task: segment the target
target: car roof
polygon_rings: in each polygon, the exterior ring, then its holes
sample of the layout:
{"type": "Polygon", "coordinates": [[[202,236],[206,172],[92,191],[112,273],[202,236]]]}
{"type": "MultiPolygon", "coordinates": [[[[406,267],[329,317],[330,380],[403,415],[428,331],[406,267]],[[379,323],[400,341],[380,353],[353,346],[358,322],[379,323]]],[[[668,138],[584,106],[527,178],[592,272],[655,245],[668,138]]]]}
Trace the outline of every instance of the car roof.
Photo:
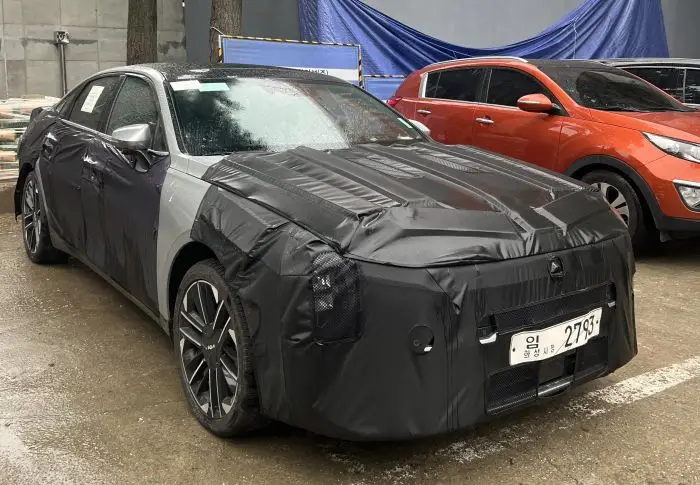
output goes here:
{"type": "Polygon", "coordinates": [[[169,82],[181,80],[210,80],[231,77],[247,77],[278,78],[335,82],[343,82],[336,78],[314,72],[278,67],[242,64],[221,64],[209,65],[166,63],[154,63],[150,64],[140,64],[110,69],[106,72],[128,72],[159,73],[165,81],[169,82]]]}
{"type": "Polygon", "coordinates": [[[425,69],[431,70],[435,69],[457,67],[483,64],[486,65],[504,65],[508,66],[527,65],[531,65],[538,68],[555,67],[563,67],[600,68],[606,65],[596,60],[546,59],[525,59],[516,57],[502,56],[488,56],[486,57],[481,57],[458,59],[445,61],[429,65],[425,69]]]}
{"type": "Polygon", "coordinates": [[[617,66],[648,65],[688,66],[700,66],[700,59],[682,58],[620,58],[616,59],[607,59],[601,61],[607,64],[617,66]]]}

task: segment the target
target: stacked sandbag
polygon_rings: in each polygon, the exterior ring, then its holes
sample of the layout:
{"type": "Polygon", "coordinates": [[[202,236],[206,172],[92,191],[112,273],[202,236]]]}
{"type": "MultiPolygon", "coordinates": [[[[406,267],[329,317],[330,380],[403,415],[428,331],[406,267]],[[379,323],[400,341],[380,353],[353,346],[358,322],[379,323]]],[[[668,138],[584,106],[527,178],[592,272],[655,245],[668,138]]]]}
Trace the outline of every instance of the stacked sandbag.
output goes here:
{"type": "Polygon", "coordinates": [[[60,99],[46,96],[26,96],[21,98],[12,98],[4,100],[0,100],[0,170],[14,170],[18,169],[16,157],[17,144],[22,134],[28,125],[31,113],[35,108],[51,106],[57,103],[60,99]]]}

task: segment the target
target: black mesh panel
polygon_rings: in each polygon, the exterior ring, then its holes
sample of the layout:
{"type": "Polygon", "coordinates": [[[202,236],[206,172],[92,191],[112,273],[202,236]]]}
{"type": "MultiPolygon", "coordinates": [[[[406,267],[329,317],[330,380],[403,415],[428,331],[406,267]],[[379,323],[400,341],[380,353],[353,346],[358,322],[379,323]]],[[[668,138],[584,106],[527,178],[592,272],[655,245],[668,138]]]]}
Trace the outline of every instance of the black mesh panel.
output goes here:
{"type": "Polygon", "coordinates": [[[322,342],[329,342],[359,338],[360,330],[360,301],[359,272],[355,263],[340,256],[334,252],[325,252],[317,255],[313,261],[314,273],[311,279],[311,283],[314,299],[315,321],[314,331],[317,339],[322,342]]]}

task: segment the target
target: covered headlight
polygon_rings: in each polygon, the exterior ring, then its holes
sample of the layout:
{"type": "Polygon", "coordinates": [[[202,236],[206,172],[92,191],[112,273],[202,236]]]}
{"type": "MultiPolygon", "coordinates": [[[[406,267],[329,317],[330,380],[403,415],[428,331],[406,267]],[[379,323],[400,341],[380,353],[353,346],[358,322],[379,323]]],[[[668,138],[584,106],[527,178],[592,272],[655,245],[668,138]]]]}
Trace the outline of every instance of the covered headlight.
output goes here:
{"type": "Polygon", "coordinates": [[[673,156],[697,163],[700,163],[700,146],[693,143],[678,140],[658,135],[647,133],[643,133],[646,138],[653,144],[663,151],[673,156]]]}
{"type": "Polygon", "coordinates": [[[361,329],[360,319],[361,303],[360,273],[355,262],[345,258],[332,251],[318,253],[313,260],[313,273],[310,280],[313,297],[314,323],[314,336],[319,343],[327,343],[355,339],[359,337],[361,329]]]}
{"type": "Polygon", "coordinates": [[[674,181],[674,183],[685,204],[692,210],[700,210],[700,184],[683,181],[674,181]]]}

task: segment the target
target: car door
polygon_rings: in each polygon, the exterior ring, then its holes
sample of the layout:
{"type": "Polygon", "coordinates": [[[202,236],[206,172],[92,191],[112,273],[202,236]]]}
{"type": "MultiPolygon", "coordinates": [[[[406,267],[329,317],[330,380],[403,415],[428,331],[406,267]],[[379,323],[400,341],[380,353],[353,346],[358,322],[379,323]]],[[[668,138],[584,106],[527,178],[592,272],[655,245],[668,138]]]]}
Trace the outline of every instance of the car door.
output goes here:
{"type": "Polygon", "coordinates": [[[155,312],[157,308],[156,247],[161,190],[169,162],[158,100],[154,87],[147,78],[128,74],[117,95],[105,128],[106,136],[102,149],[98,148],[93,157],[91,169],[100,175],[92,177],[100,182],[90,185],[96,200],[86,197],[83,202],[102,208],[91,210],[86,208],[86,224],[89,237],[88,246],[89,250],[103,259],[103,270],[111,279],[125,289],[149,309],[155,312]],[[150,149],[142,152],[121,151],[117,140],[111,137],[115,130],[128,126],[147,124],[151,135],[150,149]]]}
{"type": "Polygon", "coordinates": [[[39,171],[41,173],[52,234],[60,239],[75,254],[81,257],[84,253],[86,237],[81,188],[82,173],[89,146],[94,144],[118,85],[121,80],[119,76],[106,76],[92,80],[85,85],[65,117],[60,119],[50,127],[45,136],[42,145],[39,171]]]}
{"type": "Polygon", "coordinates": [[[416,119],[427,125],[431,131],[431,136],[434,140],[448,144],[471,144],[474,127],[473,123],[475,103],[481,95],[485,76],[487,70],[483,68],[459,68],[436,71],[427,73],[423,84],[421,96],[417,104],[416,113],[416,119]]]}
{"type": "Polygon", "coordinates": [[[639,66],[639,67],[624,68],[629,72],[641,78],[663,90],[680,101],[684,103],[684,83],[685,71],[683,68],[669,67],[639,66]]]}
{"type": "Polygon", "coordinates": [[[685,70],[684,98],[684,102],[693,105],[700,105],[700,69],[694,68],[689,68],[685,70]]]}
{"type": "Polygon", "coordinates": [[[519,70],[508,68],[493,68],[490,73],[485,96],[485,104],[478,105],[474,122],[473,145],[498,153],[549,168],[554,168],[558,151],[560,135],[564,118],[559,114],[533,113],[522,111],[517,106],[518,99],[525,95],[541,93],[547,95],[554,103],[560,106],[555,98],[543,85],[530,75],[519,70]]]}

